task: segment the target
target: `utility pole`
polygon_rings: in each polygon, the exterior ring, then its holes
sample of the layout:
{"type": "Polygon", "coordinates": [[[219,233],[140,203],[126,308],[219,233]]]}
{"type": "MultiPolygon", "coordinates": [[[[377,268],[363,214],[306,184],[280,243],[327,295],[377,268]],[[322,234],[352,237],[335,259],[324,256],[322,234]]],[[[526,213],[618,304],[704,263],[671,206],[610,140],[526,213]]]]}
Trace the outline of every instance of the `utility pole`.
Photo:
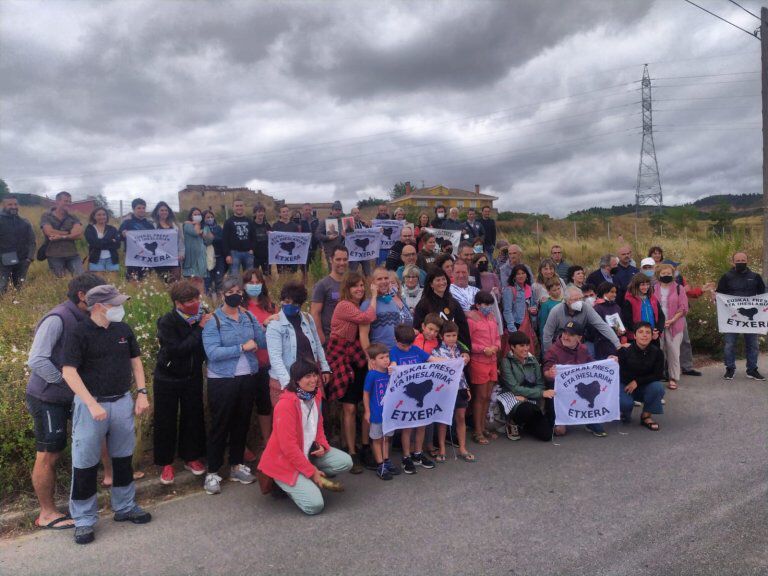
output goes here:
{"type": "Polygon", "coordinates": [[[663,205],[662,191],[653,135],[652,100],[651,81],[647,63],[644,67],[641,83],[642,101],[642,114],[643,132],[636,188],[636,218],[639,217],[640,207],[647,203],[656,204],[660,213],[663,205]]]}
{"type": "Polygon", "coordinates": [[[768,7],[761,7],[761,14],[760,36],[761,44],[761,65],[762,87],[762,122],[763,144],[763,238],[762,265],[762,276],[768,275],[768,7]]]}

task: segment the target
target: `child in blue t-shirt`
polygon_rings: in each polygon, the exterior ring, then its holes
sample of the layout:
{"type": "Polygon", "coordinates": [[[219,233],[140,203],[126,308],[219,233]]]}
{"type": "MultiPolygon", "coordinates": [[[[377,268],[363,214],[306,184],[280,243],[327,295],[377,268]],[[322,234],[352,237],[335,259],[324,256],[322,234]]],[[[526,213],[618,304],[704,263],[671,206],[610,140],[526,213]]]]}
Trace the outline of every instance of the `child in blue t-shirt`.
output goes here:
{"type": "MultiPolygon", "coordinates": [[[[401,324],[395,327],[396,346],[390,349],[390,369],[399,365],[407,365],[437,361],[440,359],[430,355],[420,348],[414,345],[415,335],[413,328],[405,324],[401,324]]],[[[425,435],[425,425],[413,428],[402,428],[401,433],[403,471],[407,474],[416,474],[415,466],[419,465],[426,469],[431,469],[435,468],[435,463],[422,452],[425,435]],[[414,450],[411,454],[411,440],[413,430],[415,438],[414,450]]]]}
{"type": "Polygon", "coordinates": [[[390,378],[388,370],[390,363],[389,353],[387,347],[379,342],[368,347],[367,354],[370,361],[370,367],[364,383],[363,401],[365,413],[364,418],[370,424],[369,433],[373,454],[377,464],[377,476],[383,480],[391,480],[393,476],[401,473],[400,467],[392,464],[389,457],[389,439],[394,434],[391,432],[385,436],[382,428],[383,414],[383,401],[390,378]]]}

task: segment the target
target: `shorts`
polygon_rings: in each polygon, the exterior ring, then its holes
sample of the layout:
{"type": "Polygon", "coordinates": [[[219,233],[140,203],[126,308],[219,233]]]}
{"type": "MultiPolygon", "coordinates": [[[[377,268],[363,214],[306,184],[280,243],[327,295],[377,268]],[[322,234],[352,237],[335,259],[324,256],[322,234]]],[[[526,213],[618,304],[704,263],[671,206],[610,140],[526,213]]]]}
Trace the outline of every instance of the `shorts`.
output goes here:
{"type": "Polygon", "coordinates": [[[489,382],[498,382],[498,371],[496,363],[485,363],[479,362],[473,359],[469,364],[470,376],[470,381],[472,384],[479,385],[485,384],[489,382]]]}
{"type": "Polygon", "coordinates": [[[272,405],[270,395],[269,379],[268,368],[260,368],[255,378],[256,391],[254,401],[255,399],[256,413],[260,416],[269,416],[272,412],[272,405]]]}
{"type": "Polygon", "coordinates": [[[460,389],[457,393],[456,401],[455,403],[454,410],[459,409],[467,409],[469,402],[468,398],[469,396],[468,390],[464,389],[460,389]]]}
{"type": "MultiPolygon", "coordinates": [[[[371,440],[377,440],[383,438],[384,436],[382,423],[370,423],[369,436],[371,440]]],[[[387,438],[391,438],[394,434],[394,431],[392,431],[386,435],[387,438]]]]}
{"type": "Polygon", "coordinates": [[[26,403],[28,410],[33,418],[36,452],[60,453],[65,449],[67,441],[67,422],[72,416],[72,404],[58,404],[46,402],[26,394],[26,403]]]}
{"type": "Polygon", "coordinates": [[[363,368],[354,367],[354,378],[352,383],[348,387],[344,395],[338,400],[342,403],[349,404],[359,404],[363,399],[364,385],[368,370],[367,366],[361,367],[363,368]]]}
{"type": "Polygon", "coordinates": [[[270,400],[272,407],[276,406],[283,391],[279,381],[270,377],[268,383],[268,388],[270,400]]]}

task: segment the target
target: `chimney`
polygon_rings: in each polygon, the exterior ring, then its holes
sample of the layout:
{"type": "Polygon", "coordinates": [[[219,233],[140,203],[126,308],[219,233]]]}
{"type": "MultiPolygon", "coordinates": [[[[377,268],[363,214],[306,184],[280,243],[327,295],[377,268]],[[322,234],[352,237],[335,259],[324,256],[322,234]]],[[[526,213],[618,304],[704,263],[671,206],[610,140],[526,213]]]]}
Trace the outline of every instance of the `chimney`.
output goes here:
{"type": "Polygon", "coordinates": [[[406,195],[410,195],[412,191],[410,180],[405,183],[406,193],[406,195]]]}
{"type": "Polygon", "coordinates": [[[479,184],[475,184],[475,191],[476,195],[480,195],[480,188],[479,184]]]}

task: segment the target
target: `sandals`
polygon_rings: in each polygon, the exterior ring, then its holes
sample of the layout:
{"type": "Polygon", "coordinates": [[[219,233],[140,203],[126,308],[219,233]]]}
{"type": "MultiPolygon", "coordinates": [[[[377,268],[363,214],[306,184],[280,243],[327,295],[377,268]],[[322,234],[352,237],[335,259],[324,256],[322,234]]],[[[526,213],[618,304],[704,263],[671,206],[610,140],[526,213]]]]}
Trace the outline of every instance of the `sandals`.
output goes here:
{"type": "Polygon", "coordinates": [[[658,423],[653,420],[650,414],[646,416],[641,416],[640,424],[650,430],[655,431],[659,431],[660,428],[658,423]]]}
{"type": "Polygon", "coordinates": [[[490,431],[486,431],[484,434],[487,439],[491,440],[495,440],[499,437],[497,433],[490,431]]]}
{"type": "Polygon", "coordinates": [[[472,440],[476,443],[480,445],[488,445],[490,442],[488,438],[481,433],[476,432],[472,434],[472,440]]]}
{"type": "Polygon", "coordinates": [[[468,452],[463,452],[465,453],[458,453],[458,457],[466,462],[471,463],[477,462],[475,457],[472,453],[468,452]]]}
{"type": "Polygon", "coordinates": [[[669,381],[668,385],[667,383],[667,388],[671,390],[676,390],[678,389],[678,385],[677,383],[673,381],[669,381]]]}
{"type": "Polygon", "coordinates": [[[42,529],[55,530],[60,530],[71,529],[75,527],[74,523],[67,525],[59,525],[72,519],[70,514],[65,514],[44,525],[39,522],[39,518],[34,520],[34,525],[38,528],[42,529]]]}
{"type": "Polygon", "coordinates": [[[433,459],[437,459],[440,455],[439,450],[438,448],[432,448],[424,451],[429,455],[429,457],[433,459]]]}
{"type": "Polygon", "coordinates": [[[446,462],[446,458],[445,454],[439,453],[435,453],[435,454],[431,456],[434,460],[435,462],[440,463],[444,463],[446,462]]]}

